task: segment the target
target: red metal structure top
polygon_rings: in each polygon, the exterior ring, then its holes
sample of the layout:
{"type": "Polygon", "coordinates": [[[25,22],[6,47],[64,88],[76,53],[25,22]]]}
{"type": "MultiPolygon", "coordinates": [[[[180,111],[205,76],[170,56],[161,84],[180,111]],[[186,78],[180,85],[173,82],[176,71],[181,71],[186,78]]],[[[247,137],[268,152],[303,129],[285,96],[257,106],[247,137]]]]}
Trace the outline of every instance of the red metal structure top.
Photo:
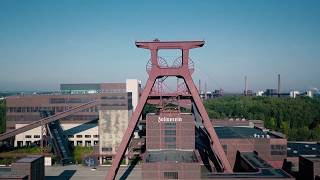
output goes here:
{"type": "Polygon", "coordinates": [[[153,49],[190,49],[202,47],[205,43],[205,41],[160,41],[156,39],[157,40],[151,41],[139,41],[135,42],[135,44],[138,48],[153,49]]]}
{"type": "Polygon", "coordinates": [[[135,45],[139,48],[149,49],[151,53],[151,58],[148,63],[146,68],[149,75],[146,85],[143,91],[138,104],[132,116],[116,155],[112,162],[112,166],[105,180],[111,180],[115,179],[121,160],[125,154],[125,152],[141,115],[143,109],[148,100],[162,100],[166,98],[174,97],[180,99],[188,99],[194,104],[200,115],[205,128],[211,141],[210,145],[216,156],[216,163],[215,165],[220,172],[232,172],[232,169],[229,163],[206,111],[203,105],[197,89],[192,79],[191,75],[193,71],[193,63],[189,57],[189,49],[198,48],[203,46],[205,42],[203,41],[161,41],[157,39],[153,41],[139,42],[135,42],[135,45]],[[178,84],[177,91],[172,94],[163,94],[162,88],[163,81],[168,77],[175,77],[183,81],[184,85],[181,92],[181,86],[178,84]],[[181,56],[175,60],[173,65],[168,65],[165,59],[158,56],[158,49],[174,49],[181,50],[181,56]],[[157,85],[161,85],[158,88],[157,85]],[[167,97],[163,95],[169,95],[167,97]]]}

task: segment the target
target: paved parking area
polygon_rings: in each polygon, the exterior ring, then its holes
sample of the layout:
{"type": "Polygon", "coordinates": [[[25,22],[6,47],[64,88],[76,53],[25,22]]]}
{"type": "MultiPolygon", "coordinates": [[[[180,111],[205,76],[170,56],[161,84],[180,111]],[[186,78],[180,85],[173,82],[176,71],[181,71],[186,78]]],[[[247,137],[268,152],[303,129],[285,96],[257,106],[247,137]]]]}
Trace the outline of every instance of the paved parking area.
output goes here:
{"type": "MultiPolygon", "coordinates": [[[[90,167],[88,167],[80,165],[71,165],[69,166],[55,166],[45,167],[45,180],[70,180],[68,179],[75,180],[104,180],[108,171],[110,167],[111,166],[98,166],[96,170],[93,171],[90,167]]],[[[116,179],[138,180],[142,179],[141,172],[141,166],[137,164],[134,168],[130,167],[120,167],[117,178],[116,179]]]]}

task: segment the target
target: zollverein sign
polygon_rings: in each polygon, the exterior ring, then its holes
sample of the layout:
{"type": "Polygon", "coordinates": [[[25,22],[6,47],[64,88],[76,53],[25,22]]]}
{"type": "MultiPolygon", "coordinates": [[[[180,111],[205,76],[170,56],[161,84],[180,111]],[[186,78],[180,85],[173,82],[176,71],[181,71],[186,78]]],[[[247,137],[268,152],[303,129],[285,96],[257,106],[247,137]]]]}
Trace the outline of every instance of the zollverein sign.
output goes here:
{"type": "Polygon", "coordinates": [[[158,117],[158,123],[163,122],[182,122],[182,118],[180,117],[158,117]]]}

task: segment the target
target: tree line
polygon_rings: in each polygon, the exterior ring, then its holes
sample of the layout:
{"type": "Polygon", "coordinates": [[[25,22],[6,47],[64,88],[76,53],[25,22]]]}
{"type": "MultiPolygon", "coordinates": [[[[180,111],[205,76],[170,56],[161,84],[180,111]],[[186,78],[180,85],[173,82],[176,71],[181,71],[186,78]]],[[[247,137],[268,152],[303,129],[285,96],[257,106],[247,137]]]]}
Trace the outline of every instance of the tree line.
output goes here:
{"type": "Polygon", "coordinates": [[[241,118],[259,120],[263,120],[267,128],[281,132],[287,135],[290,140],[298,140],[302,141],[311,140],[320,140],[320,97],[312,98],[307,97],[289,98],[267,97],[257,97],[235,96],[226,96],[205,101],[204,104],[210,118],[224,119],[227,118],[241,118]]]}

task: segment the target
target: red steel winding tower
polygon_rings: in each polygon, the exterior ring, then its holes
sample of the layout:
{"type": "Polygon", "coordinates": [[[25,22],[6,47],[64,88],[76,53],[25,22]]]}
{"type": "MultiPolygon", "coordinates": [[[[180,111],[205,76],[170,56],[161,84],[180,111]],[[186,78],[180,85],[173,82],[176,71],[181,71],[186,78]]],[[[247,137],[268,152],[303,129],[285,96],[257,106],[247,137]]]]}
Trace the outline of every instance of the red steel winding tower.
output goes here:
{"type": "Polygon", "coordinates": [[[232,172],[232,168],[220,143],[216,133],[205,109],[196,87],[192,79],[191,75],[193,71],[193,63],[189,57],[189,49],[198,48],[203,46],[205,42],[203,41],[163,41],[155,40],[148,42],[135,42],[136,46],[139,48],[149,49],[151,52],[151,59],[147,65],[147,71],[149,75],[146,85],[140,98],[140,100],[132,116],[117,153],[113,161],[112,166],[106,178],[108,180],[113,180],[117,174],[121,160],[125,153],[130,140],[137,125],[143,109],[146,103],[153,100],[159,101],[164,97],[178,97],[179,100],[191,100],[195,107],[199,113],[202,123],[211,141],[211,148],[215,154],[218,162],[221,166],[220,168],[222,172],[232,172]],[[159,91],[159,84],[167,77],[176,77],[184,81],[183,85],[177,87],[177,91],[173,93],[163,94],[159,91]],[[174,61],[173,65],[169,66],[164,59],[158,56],[158,49],[176,49],[181,51],[182,56],[174,61]]]}

